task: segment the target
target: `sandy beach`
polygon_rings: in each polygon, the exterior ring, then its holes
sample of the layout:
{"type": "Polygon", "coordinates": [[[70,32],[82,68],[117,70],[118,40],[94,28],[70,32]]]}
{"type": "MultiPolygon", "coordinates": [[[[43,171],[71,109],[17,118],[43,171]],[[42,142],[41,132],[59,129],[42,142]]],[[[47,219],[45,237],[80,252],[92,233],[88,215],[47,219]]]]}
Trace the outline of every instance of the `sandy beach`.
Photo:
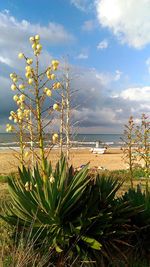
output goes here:
{"type": "MultiPolygon", "coordinates": [[[[70,153],[70,164],[73,164],[74,167],[79,167],[89,162],[89,167],[92,168],[98,167],[102,167],[109,170],[113,170],[124,169],[126,168],[126,164],[123,162],[122,158],[123,154],[121,149],[117,148],[110,148],[104,153],[106,154],[94,154],[88,149],[72,149],[70,153]]],[[[15,152],[14,152],[10,150],[3,150],[1,151],[0,152],[0,173],[3,174],[7,174],[12,172],[16,172],[18,167],[19,162],[15,156],[15,152]]],[[[55,149],[53,149],[50,154],[48,158],[52,162],[53,166],[55,165],[59,158],[59,150],[55,149]]]]}

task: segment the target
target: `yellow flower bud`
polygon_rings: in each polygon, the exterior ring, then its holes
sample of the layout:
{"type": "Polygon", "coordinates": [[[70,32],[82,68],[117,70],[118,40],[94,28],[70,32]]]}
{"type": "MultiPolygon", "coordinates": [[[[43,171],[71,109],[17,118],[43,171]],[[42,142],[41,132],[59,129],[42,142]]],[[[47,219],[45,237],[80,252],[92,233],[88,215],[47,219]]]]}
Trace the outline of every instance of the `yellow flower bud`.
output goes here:
{"type": "Polygon", "coordinates": [[[23,53],[19,53],[18,56],[19,60],[20,59],[24,58],[24,54],[23,53]]]}
{"type": "Polygon", "coordinates": [[[21,100],[21,106],[20,106],[22,110],[26,107],[25,106],[22,102],[21,100]]]}
{"type": "Polygon", "coordinates": [[[32,46],[33,50],[37,49],[36,48],[36,43],[33,43],[32,46]]]}
{"type": "Polygon", "coordinates": [[[10,76],[11,79],[15,78],[14,77],[14,73],[11,73],[10,76]]]}
{"type": "Polygon", "coordinates": [[[15,77],[12,79],[15,84],[18,80],[17,77],[15,77]]]}
{"type": "Polygon", "coordinates": [[[9,116],[9,120],[12,120],[13,119],[12,116],[9,116]]]}
{"type": "Polygon", "coordinates": [[[55,83],[54,82],[53,87],[54,90],[57,89],[57,83],[55,83]]]}
{"type": "Polygon", "coordinates": [[[31,86],[33,83],[33,79],[31,78],[29,78],[28,82],[31,86]]]}
{"type": "Polygon", "coordinates": [[[38,50],[34,51],[34,55],[37,56],[39,55],[37,51],[38,50]]]}
{"type": "Polygon", "coordinates": [[[35,35],[35,40],[38,41],[40,40],[40,36],[39,35],[35,35]]]}
{"type": "Polygon", "coordinates": [[[32,43],[34,41],[34,37],[32,35],[29,39],[30,42],[32,43]]]}
{"type": "Polygon", "coordinates": [[[53,66],[53,70],[56,71],[58,69],[57,66],[53,66]]]}
{"type": "Polygon", "coordinates": [[[19,119],[21,120],[23,117],[23,115],[21,111],[20,110],[17,114],[19,119]]]}
{"type": "Polygon", "coordinates": [[[15,102],[18,101],[18,97],[19,96],[15,95],[14,94],[13,99],[15,102]]]}
{"type": "Polygon", "coordinates": [[[13,84],[11,86],[11,90],[15,91],[17,87],[15,86],[17,85],[13,84]]]}
{"type": "Polygon", "coordinates": [[[50,70],[47,70],[46,74],[47,76],[51,75],[51,74],[50,70]]]}
{"type": "Polygon", "coordinates": [[[49,89],[46,91],[46,95],[49,97],[53,96],[52,95],[52,93],[50,89],[49,89]]]}
{"type": "Polygon", "coordinates": [[[53,110],[60,111],[60,108],[58,104],[56,102],[53,106],[53,110]]]}
{"type": "Polygon", "coordinates": [[[46,86],[43,90],[45,94],[48,89],[46,86]]]}
{"type": "Polygon", "coordinates": [[[58,81],[56,85],[57,89],[61,88],[61,86],[60,82],[59,83],[58,81]]]}
{"type": "Polygon", "coordinates": [[[51,79],[54,80],[56,78],[55,74],[51,74],[51,79]]]}
{"type": "Polygon", "coordinates": [[[16,105],[20,105],[21,103],[19,99],[16,103],[18,104],[16,105]]]}
{"type": "Polygon", "coordinates": [[[14,116],[15,114],[14,110],[13,112],[12,110],[10,113],[11,116],[14,116]]]}
{"type": "Polygon", "coordinates": [[[54,133],[52,137],[52,139],[53,143],[59,142],[58,141],[58,134],[56,133],[54,133]]]}
{"type": "Polygon", "coordinates": [[[59,65],[59,61],[57,60],[52,60],[52,65],[57,67],[59,65]]]}
{"type": "Polygon", "coordinates": [[[27,64],[31,65],[33,63],[33,59],[29,58],[27,60],[27,64]]]}
{"type": "Polygon", "coordinates": [[[24,84],[20,84],[19,87],[19,89],[24,89],[25,87],[25,85],[24,84]]]}
{"type": "Polygon", "coordinates": [[[29,78],[33,75],[32,74],[31,72],[26,72],[25,76],[27,77],[25,78],[29,78]]]}
{"type": "Polygon", "coordinates": [[[36,48],[37,50],[41,50],[42,49],[42,45],[41,44],[37,44],[36,48]]]}
{"type": "Polygon", "coordinates": [[[14,123],[17,123],[18,121],[18,119],[16,117],[14,120],[14,123]]]}
{"type": "Polygon", "coordinates": [[[20,95],[20,101],[22,101],[22,103],[25,99],[25,95],[21,94],[23,95],[20,95]]]}
{"type": "Polygon", "coordinates": [[[25,69],[27,72],[31,72],[32,70],[31,66],[26,66],[25,69]]]}
{"type": "Polygon", "coordinates": [[[47,75],[47,77],[50,81],[51,79],[51,75],[47,75]]]}

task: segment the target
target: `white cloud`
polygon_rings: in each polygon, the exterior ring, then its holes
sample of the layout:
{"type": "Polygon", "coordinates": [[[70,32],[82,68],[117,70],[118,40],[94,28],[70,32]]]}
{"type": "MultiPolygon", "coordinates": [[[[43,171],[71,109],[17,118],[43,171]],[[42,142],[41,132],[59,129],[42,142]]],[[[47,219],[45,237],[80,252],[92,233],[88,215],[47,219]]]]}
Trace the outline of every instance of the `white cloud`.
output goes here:
{"type": "Polygon", "coordinates": [[[93,0],[69,0],[72,2],[70,3],[74,5],[74,6],[82,11],[87,12],[92,9],[94,3],[93,0]]]}
{"type": "MultiPolygon", "coordinates": [[[[130,88],[123,90],[120,95],[123,99],[125,99],[138,102],[149,102],[150,100],[150,87],[148,86],[143,87],[130,88]]],[[[149,107],[150,109],[150,106],[149,107]]]]}
{"type": "Polygon", "coordinates": [[[116,81],[120,80],[122,73],[121,71],[117,70],[116,70],[114,78],[114,81],[116,81]]]}
{"type": "Polygon", "coordinates": [[[1,56],[0,57],[0,62],[10,66],[13,66],[13,63],[11,59],[7,57],[1,56]]]}
{"type": "Polygon", "coordinates": [[[94,20],[88,20],[84,22],[82,26],[82,30],[85,31],[89,32],[93,30],[96,26],[96,24],[94,20]]]}
{"type": "MultiPolygon", "coordinates": [[[[66,31],[62,25],[50,22],[47,26],[42,26],[39,24],[33,24],[25,20],[18,21],[15,17],[11,16],[9,12],[3,11],[5,12],[0,12],[0,49],[1,53],[0,58],[0,62],[11,67],[15,67],[19,68],[20,64],[16,59],[18,52],[23,51],[27,56],[31,56],[31,47],[28,41],[29,37],[36,34],[39,34],[42,40],[40,42],[48,44],[57,44],[55,45],[65,44],[74,40],[74,37],[66,31]]],[[[43,50],[43,56],[49,54],[43,50]]]]}
{"type": "Polygon", "coordinates": [[[130,46],[139,49],[145,46],[150,43],[150,0],[110,0],[96,0],[97,16],[101,26],[109,28],[113,33],[118,38],[121,43],[126,43],[130,46]]]}
{"type": "Polygon", "coordinates": [[[108,42],[105,38],[103,41],[99,42],[98,46],[97,44],[97,49],[100,50],[106,49],[108,46],[108,42]]]}
{"type": "Polygon", "coordinates": [[[15,17],[11,16],[8,12],[0,12],[0,32],[1,36],[0,43],[1,45],[5,43],[7,37],[7,42],[16,46],[17,40],[20,42],[24,41],[27,37],[38,33],[41,37],[44,40],[53,44],[66,43],[72,41],[73,41],[74,37],[66,31],[64,27],[60,24],[55,23],[51,22],[46,26],[42,26],[39,24],[33,24],[26,20],[24,20],[18,21],[15,17]]]}
{"type": "Polygon", "coordinates": [[[84,53],[81,53],[75,58],[80,59],[88,59],[88,54],[84,53]]]}
{"type": "Polygon", "coordinates": [[[98,72],[96,74],[96,78],[100,80],[103,85],[106,86],[112,83],[112,82],[116,82],[120,80],[122,73],[121,71],[117,70],[116,70],[114,74],[110,73],[106,73],[98,72]]]}

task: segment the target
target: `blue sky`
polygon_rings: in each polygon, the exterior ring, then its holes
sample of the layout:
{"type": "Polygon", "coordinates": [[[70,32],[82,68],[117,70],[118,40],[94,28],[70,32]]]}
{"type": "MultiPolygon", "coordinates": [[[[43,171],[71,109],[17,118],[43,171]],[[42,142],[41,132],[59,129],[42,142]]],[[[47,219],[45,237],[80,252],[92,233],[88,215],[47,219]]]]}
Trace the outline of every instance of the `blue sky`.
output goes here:
{"type": "MultiPolygon", "coordinates": [[[[78,0],[40,0],[24,1],[6,0],[0,2],[0,32],[1,36],[0,47],[0,66],[1,70],[0,77],[1,86],[3,86],[2,94],[3,92],[2,101],[8,96],[8,107],[10,107],[11,99],[11,93],[9,93],[9,81],[7,80],[9,73],[16,69],[20,68],[19,62],[14,63],[17,58],[17,53],[23,48],[27,53],[29,49],[28,39],[30,35],[39,33],[44,47],[43,56],[43,60],[47,61],[47,56],[55,57],[60,59],[68,54],[70,66],[81,76],[73,81],[73,87],[81,88],[77,100],[79,102],[91,94],[86,104],[80,103],[80,110],[74,110],[76,119],[83,118],[83,124],[80,128],[80,132],[98,133],[103,132],[121,132],[123,124],[126,123],[128,116],[133,115],[138,123],[141,113],[150,114],[150,24],[149,20],[150,14],[150,0],[110,0],[78,0]]],[[[5,123],[8,112],[7,105],[1,104],[1,125],[5,123]]]]}

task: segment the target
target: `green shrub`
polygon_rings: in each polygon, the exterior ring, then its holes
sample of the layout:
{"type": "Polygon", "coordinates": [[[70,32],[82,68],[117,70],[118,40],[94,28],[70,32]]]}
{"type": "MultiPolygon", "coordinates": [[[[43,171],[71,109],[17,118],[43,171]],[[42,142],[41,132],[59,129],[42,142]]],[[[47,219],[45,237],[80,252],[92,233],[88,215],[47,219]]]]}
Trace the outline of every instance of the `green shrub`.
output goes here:
{"type": "Polygon", "coordinates": [[[131,241],[134,247],[134,253],[137,258],[140,259],[146,260],[150,265],[150,192],[147,193],[142,191],[139,185],[138,184],[137,189],[138,190],[133,190],[129,189],[128,192],[125,193],[123,197],[123,202],[126,201],[130,201],[130,202],[133,207],[141,206],[143,210],[140,212],[131,217],[131,224],[136,230],[134,235],[132,236],[131,241]]]}
{"type": "Polygon", "coordinates": [[[103,264],[107,266],[118,258],[127,261],[124,249],[129,247],[128,239],[131,233],[130,224],[130,217],[133,217],[140,209],[131,207],[128,201],[121,201],[115,197],[122,184],[123,183],[109,177],[107,178],[98,176],[94,179],[88,176],[88,165],[74,174],[73,167],[68,168],[64,157],[62,157],[56,167],[55,171],[52,170],[51,164],[47,164],[47,175],[48,179],[44,182],[37,165],[34,171],[34,175],[23,167],[23,171],[19,170],[20,175],[20,179],[16,179],[8,178],[9,191],[12,199],[11,205],[6,205],[6,209],[5,216],[0,216],[11,225],[17,226],[17,236],[19,241],[22,238],[28,240],[33,243],[34,249],[40,249],[41,254],[49,251],[51,255],[51,262],[59,266],[68,266],[74,262],[74,266],[80,266],[82,261],[82,266],[100,266],[103,264]],[[90,263],[86,263],[91,261],[96,263],[90,263]]]}

